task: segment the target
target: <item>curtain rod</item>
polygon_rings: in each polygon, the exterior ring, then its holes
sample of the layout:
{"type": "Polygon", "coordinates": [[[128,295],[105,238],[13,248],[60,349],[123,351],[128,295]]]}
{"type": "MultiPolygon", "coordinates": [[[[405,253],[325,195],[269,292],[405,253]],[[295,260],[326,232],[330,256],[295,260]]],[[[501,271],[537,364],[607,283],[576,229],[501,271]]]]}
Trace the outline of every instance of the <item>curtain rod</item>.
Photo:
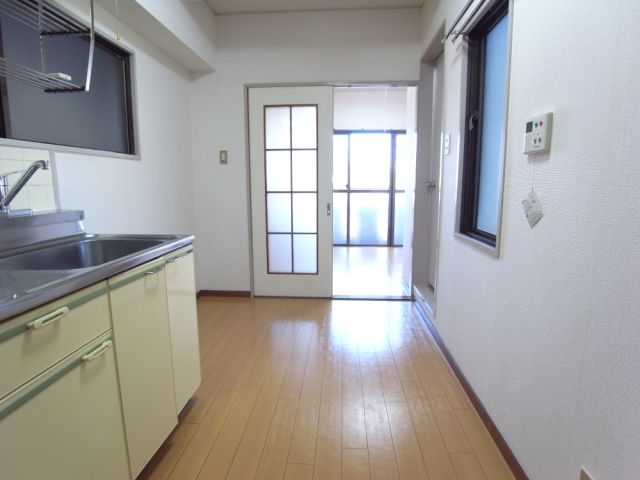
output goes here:
{"type": "Polygon", "coordinates": [[[442,41],[444,43],[453,33],[454,35],[453,41],[455,42],[459,36],[463,34],[470,21],[474,18],[476,14],[486,1],[487,0],[480,0],[471,13],[466,19],[460,29],[456,30],[456,28],[475,0],[469,0],[458,15],[442,41]]]}

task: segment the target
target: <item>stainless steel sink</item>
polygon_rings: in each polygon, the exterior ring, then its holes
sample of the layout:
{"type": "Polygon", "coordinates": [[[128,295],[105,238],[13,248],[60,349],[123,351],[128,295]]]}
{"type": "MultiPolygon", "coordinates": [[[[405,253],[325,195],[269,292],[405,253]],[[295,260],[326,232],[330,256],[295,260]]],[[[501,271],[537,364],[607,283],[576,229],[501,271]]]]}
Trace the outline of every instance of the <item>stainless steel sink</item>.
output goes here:
{"type": "Polygon", "coordinates": [[[96,267],[112,261],[117,260],[159,245],[168,239],[164,237],[158,238],[85,238],[66,243],[50,246],[16,255],[0,260],[0,270],[75,270],[96,267]]]}

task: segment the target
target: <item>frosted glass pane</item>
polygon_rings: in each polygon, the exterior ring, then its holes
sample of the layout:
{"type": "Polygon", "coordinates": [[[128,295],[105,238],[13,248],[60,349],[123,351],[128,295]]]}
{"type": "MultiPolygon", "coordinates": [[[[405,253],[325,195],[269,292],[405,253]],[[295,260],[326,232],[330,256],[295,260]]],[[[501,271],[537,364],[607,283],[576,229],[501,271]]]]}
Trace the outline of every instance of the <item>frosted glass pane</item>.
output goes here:
{"type": "Polygon", "coordinates": [[[291,196],[287,193],[269,193],[267,196],[267,224],[268,232],[291,232],[291,196]]]}
{"type": "Polygon", "coordinates": [[[317,273],[317,235],[294,235],[294,273],[317,273]]]}
{"type": "Polygon", "coordinates": [[[404,207],[405,193],[399,193],[395,195],[394,222],[394,236],[393,245],[403,245],[404,219],[404,207]]]}
{"type": "Polygon", "coordinates": [[[290,107],[265,107],[265,149],[285,149],[290,148],[290,107]]]}
{"type": "Polygon", "coordinates": [[[291,174],[290,151],[266,151],[266,183],[267,191],[291,191],[291,174]]]}
{"type": "Polygon", "coordinates": [[[388,219],[389,197],[388,193],[356,193],[351,194],[350,215],[350,238],[351,244],[382,245],[387,245],[388,229],[388,219]]]}
{"type": "Polygon", "coordinates": [[[333,244],[347,244],[347,193],[333,193],[333,244]]]}
{"type": "Polygon", "coordinates": [[[292,273],[292,252],[291,235],[273,234],[268,234],[268,273],[292,273]]]}
{"type": "Polygon", "coordinates": [[[409,161],[407,157],[407,140],[406,135],[402,134],[396,135],[396,169],[395,188],[398,190],[404,190],[406,187],[407,166],[409,161]]]}
{"type": "Polygon", "coordinates": [[[351,189],[389,189],[390,185],[390,163],[391,159],[390,134],[351,134],[351,151],[350,149],[351,170],[350,185],[351,189]]]}
{"type": "Polygon", "coordinates": [[[306,106],[302,107],[292,107],[292,148],[317,148],[317,107],[313,106],[306,106]]]}
{"type": "Polygon", "coordinates": [[[347,189],[348,179],[348,154],[349,136],[347,135],[342,134],[338,135],[334,135],[333,140],[333,189],[340,190],[347,189]]]}
{"type": "Polygon", "coordinates": [[[504,16],[488,34],[486,42],[482,124],[477,223],[476,227],[481,230],[495,235],[497,231],[499,198],[500,194],[499,178],[501,172],[504,149],[506,86],[506,80],[508,16],[504,16]]]}
{"type": "Polygon", "coordinates": [[[317,233],[317,214],[316,193],[298,193],[293,195],[293,231],[296,233],[317,233]]]}
{"type": "Polygon", "coordinates": [[[316,166],[317,151],[292,151],[293,187],[293,191],[317,191],[317,164],[316,166]]]}

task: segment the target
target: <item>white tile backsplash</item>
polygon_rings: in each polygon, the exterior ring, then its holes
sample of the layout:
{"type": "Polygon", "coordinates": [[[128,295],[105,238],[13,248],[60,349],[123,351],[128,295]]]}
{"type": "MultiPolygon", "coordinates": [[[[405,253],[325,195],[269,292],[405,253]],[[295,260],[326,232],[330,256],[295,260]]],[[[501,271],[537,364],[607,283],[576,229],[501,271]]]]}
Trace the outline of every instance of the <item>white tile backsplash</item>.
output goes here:
{"type": "MultiPolygon", "coordinates": [[[[57,209],[55,198],[55,187],[51,168],[47,170],[38,170],[32,177],[27,184],[11,203],[12,210],[29,208],[35,211],[57,209]]],[[[26,170],[32,162],[39,160],[51,161],[51,152],[47,150],[5,146],[0,145],[0,174],[9,172],[26,170]]],[[[9,185],[13,186],[20,177],[19,173],[9,176],[9,185]]]]}

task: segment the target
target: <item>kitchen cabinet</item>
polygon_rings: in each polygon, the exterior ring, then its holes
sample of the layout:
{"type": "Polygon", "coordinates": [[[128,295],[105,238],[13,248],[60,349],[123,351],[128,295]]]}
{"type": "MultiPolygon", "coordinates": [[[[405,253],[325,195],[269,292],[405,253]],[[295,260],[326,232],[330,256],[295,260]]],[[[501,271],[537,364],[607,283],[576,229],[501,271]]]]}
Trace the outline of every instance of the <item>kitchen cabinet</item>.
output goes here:
{"type": "Polygon", "coordinates": [[[29,480],[39,478],[73,480],[124,480],[130,477],[114,355],[106,282],[96,285],[12,319],[0,325],[0,357],[2,364],[0,385],[0,479],[29,480]]]}
{"type": "Polygon", "coordinates": [[[164,259],[159,259],[109,279],[109,285],[113,327],[126,437],[132,476],[136,477],[177,424],[172,358],[167,299],[167,292],[164,259]]]}
{"type": "Polygon", "coordinates": [[[199,386],[201,378],[198,333],[193,251],[193,247],[189,246],[166,256],[166,266],[167,300],[168,306],[176,405],[177,413],[181,411],[199,386]]]}

